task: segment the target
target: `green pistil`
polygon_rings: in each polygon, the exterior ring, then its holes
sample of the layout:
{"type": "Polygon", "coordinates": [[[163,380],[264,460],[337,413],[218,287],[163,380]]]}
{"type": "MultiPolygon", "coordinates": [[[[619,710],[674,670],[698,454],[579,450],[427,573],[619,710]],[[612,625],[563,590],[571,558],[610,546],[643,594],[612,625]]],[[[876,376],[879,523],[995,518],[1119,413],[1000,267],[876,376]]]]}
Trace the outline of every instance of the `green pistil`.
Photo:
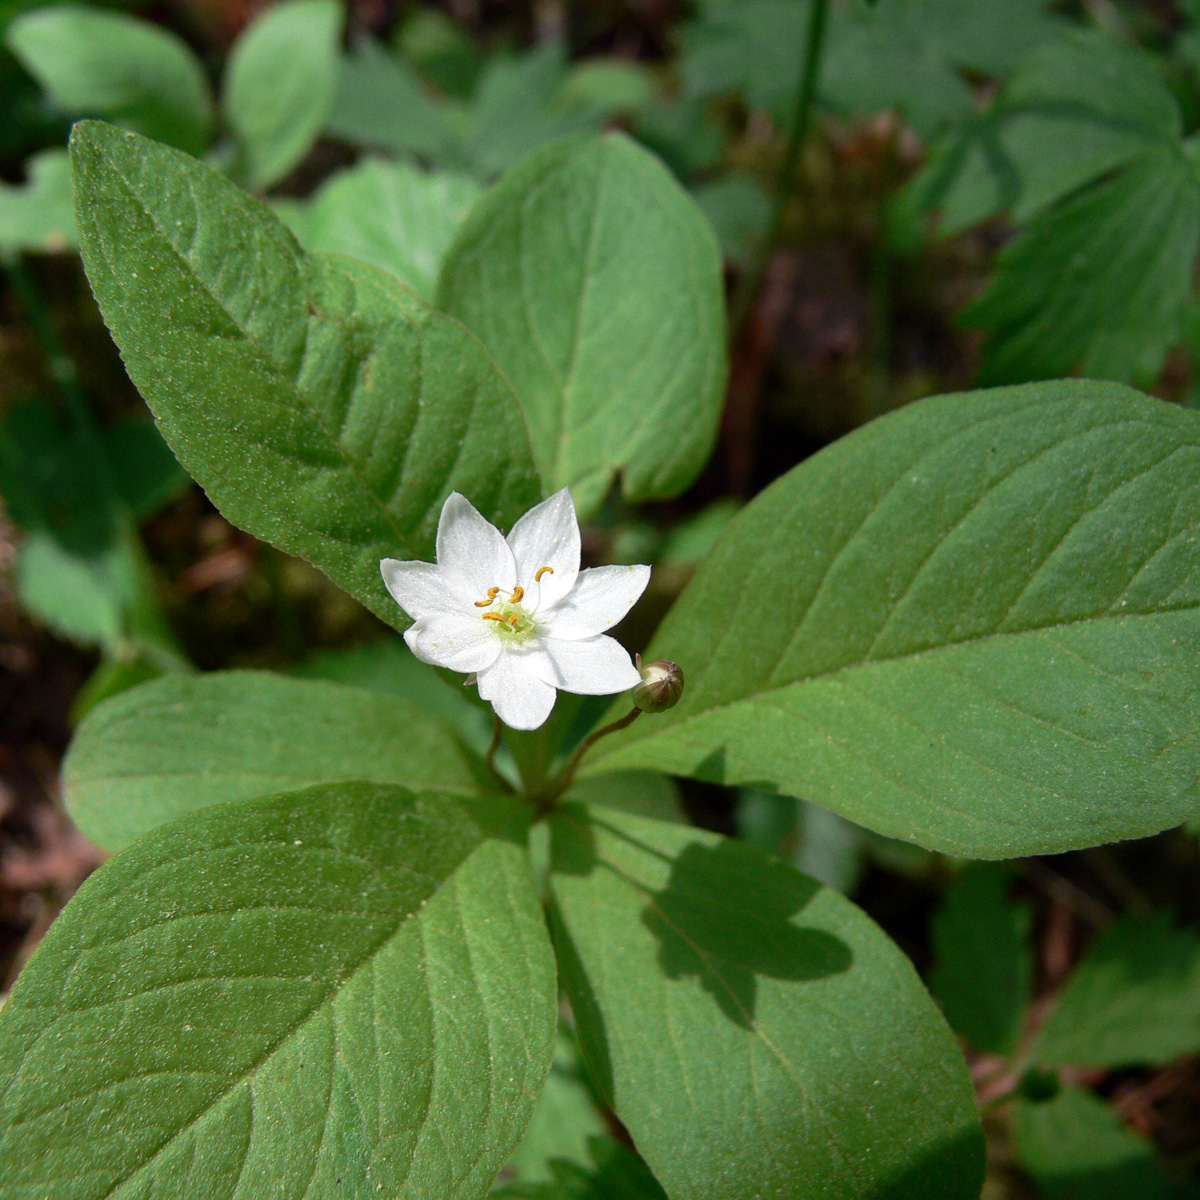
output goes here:
{"type": "Polygon", "coordinates": [[[510,644],[522,644],[536,632],[536,624],[532,616],[520,604],[502,603],[488,611],[503,618],[503,620],[489,620],[489,624],[494,625],[497,635],[510,644]],[[511,622],[514,614],[516,618],[515,623],[511,622]]]}

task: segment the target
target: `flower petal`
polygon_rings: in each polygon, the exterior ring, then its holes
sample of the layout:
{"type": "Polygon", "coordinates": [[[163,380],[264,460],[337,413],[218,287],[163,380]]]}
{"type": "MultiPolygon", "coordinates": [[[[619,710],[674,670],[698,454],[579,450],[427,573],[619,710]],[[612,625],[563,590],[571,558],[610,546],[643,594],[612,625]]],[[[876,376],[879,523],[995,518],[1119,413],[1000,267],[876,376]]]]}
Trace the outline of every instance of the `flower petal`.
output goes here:
{"type": "Polygon", "coordinates": [[[504,650],[492,665],[478,673],[478,688],[480,697],[492,704],[497,715],[503,723],[513,729],[530,730],[540,727],[548,718],[556,699],[555,688],[543,680],[535,668],[536,661],[543,657],[536,650],[527,654],[517,650],[504,650]]]}
{"type": "Polygon", "coordinates": [[[490,588],[495,587],[511,592],[516,583],[516,571],[512,553],[502,534],[475,509],[465,497],[453,491],[445,502],[439,520],[436,543],[437,563],[442,570],[461,579],[465,587],[481,600],[490,588]]]}
{"type": "Polygon", "coordinates": [[[417,658],[424,662],[462,672],[476,672],[485,670],[495,662],[502,650],[499,638],[481,619],[456,613],[443,613],[424,616],[405,632],[404,639],[417,658]]]}
{"type": "Polygon", "coordinates": [[[599,695],[617,693],[631,689],[641,681],[641,676],[626,650],[613,638],[605,635],[581,640],[561,640],[551,637],[543,638],[542,646],[551,662],[557,687],[570,692],[586,695],[599,695]]]}
{"type": "Polygon", "coordinates": [[[506,539],[516,561],[517,580],[527,591],[540,610],[556,603],[570,591],[579,572],[580,552],[580,533],[574,505],[568,489],[564,488],[527,512],[516,523],[506,539]],[[535,582],[536,573],[543,567],[551,567],[553,572],[544,574],[540,581],[535,582]]]}
{"type": "Polygon", "coordinates": [[[605,631],[621,620],[641,596],[650,579],[650,567],[641,565],[627,566],[607,566],[586,569],[579,573],[574,588],[550,611],[539,611],[539,621],[545,626],[545,635],[557,639],[575,640],[592,637],[605,631]]]}
{"type": "Polygon", "coordinates": [[[436,565],[414,560],[383,559],[380,564],[382,576],[389,592],[403,610],[415,620],[430,615],[455,611],[466,612],[475,598],[460,577],[444,571],[436,565]]]}

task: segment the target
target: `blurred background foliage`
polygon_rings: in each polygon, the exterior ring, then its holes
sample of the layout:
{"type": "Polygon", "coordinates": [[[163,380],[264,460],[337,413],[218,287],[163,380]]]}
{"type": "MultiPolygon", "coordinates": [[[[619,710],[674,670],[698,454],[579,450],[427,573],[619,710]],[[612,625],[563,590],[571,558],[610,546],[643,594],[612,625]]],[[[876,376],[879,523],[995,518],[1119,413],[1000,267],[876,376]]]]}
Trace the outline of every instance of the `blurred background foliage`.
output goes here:
{"type": "MultiPolygon", "coordinates": [[[[1135,384],[1173,402],[1200,407],[1200,312],[1194,279],[1200,231],[1200,0],[831,0],[810,129],[792,126],[815,0],[351,0],[172,0],[82,5],[0,0],[0,985],[6,986],[99,853],[72,830],[59,805],[58,764],[75,722],[98,700],[163,673],[261,666],[407,696],[451,719],[469,742],[488,738],[479,711],[414,660],[379,622],[315,571],[228,525],[175,462],[121,368],[76,258],[66,138],[72,119],[94,115],[166,141],[204,159],[270,204],[305,246],[363,258],[429,297],[442,255],[473,202],[498,176],[544,142],[582,131],[620,127],[662,157],[711,222],[726,259],[733,366],[718,446],[704,476],[678,500],[634,508],[613,495],[584,533],[588,560],[654,563],[651,591],[620,633],[637,650],[741,503],[798,461],[871,418],[927,394],[1077,373],[1135,384]]],[[[631,773],[606,784],[628,808],[740,835],[854,897],[909,953],[964,1041],[990,1138],[988,1197],[1149,1198],[1200,1196],[1200,858],[1193,830],[1047,859],[968,865],[881,838],[803,800],[631,773]]],[[[512,1197],[646,1197],[662,1195],[583,1075],[566,1019],[555,1066],[528,1137],[497,1185],[512,1197]]],[[[581,735],[596,706],[564,697],[555,720],[581,735]]]]}

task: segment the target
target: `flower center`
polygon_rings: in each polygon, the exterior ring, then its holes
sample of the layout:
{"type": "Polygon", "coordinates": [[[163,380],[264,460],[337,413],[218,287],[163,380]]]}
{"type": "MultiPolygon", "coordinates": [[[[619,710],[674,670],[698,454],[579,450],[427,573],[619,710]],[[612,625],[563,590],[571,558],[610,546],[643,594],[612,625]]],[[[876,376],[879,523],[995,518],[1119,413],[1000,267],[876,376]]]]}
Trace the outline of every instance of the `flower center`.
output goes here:
{"type": "MultiPolygon", "coordinates": [[[[483,620],[492,623],[495,633],[505,642],[511,644],[521,644],[537,631],[537,624],[533,617],[537,607],[535,602],[532,612],[522,603],[527,591],[523,586],[516,586],[506,600],[500,598],[501,588],[489,587],[485,599],[474,602],[476,607],[486,609],[481,615],[483,620]]],[[[535,574],[535,583],[540,584],[542,574],[553,573],[553,567],[546,566],[539,569],[535,574]]]]}

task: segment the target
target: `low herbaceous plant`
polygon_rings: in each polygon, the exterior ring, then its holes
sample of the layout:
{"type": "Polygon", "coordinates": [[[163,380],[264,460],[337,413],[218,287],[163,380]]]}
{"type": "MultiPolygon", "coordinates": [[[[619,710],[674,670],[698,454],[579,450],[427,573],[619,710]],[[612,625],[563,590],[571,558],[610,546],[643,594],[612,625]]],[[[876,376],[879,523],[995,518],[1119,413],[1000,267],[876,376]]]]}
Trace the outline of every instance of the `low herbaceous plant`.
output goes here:
{"type": "Polygon", "coordinates": [[[490,753],[476,752],[432,709],[379,693],[250,671],[163,678],[104,702],[81,725],[66,767],[67,802],[82,830],[116,855],[80,889],[24,971],[0,1015],[0,1179],[12,1200],[481,1197],[520,1142],[552,1063],[561,988],[593,1083],[650,1169],[631,1194],[719,1200],[792,1197],[976,1199],[982,1175],[982,1132],[960,1048],[905,956],[853,903],[742,843],[619,808],[631,771],[668,773],[803,796],[879,832],[968,858],[1012,858],[1144,836],[1196,817],[1200,713],[1200,417],[1120,386],[1074,380],[931,398],[878,420],[793,468],[739,513],[654,635],[642,676],[609,632],[640,596],[647,569],[619,564],[579,571],[578,526],[616,485],[630,504],[679,494],[700,471],[713,442],[726,377],[720,260],[707,225],[659,162],[622,136],[583,136],[537,151],[479,199],[449,249],[431,305],[385,274],[345,258],[306,254],[265,206],[183,153],[98,123],[83,123],[71,141],[79,233],[90,283],[127,366],[177,456],[231,521],[318,566],[460,684],[502,722],[490,753]]]}

